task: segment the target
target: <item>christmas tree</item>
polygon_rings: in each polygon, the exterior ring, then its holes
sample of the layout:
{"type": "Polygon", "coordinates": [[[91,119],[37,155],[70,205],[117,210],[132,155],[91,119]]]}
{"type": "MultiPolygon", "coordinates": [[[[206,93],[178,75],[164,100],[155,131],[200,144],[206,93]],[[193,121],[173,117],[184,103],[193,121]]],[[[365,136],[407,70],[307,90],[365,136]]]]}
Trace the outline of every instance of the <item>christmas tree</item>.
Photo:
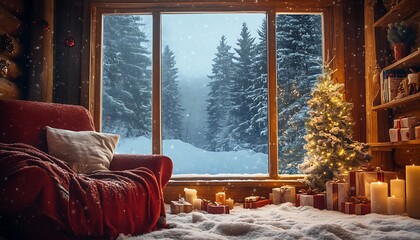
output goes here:
{"type": "Polygon", "coordinates": [[[343,95],[343,84],[335,83],[332,76],[333,70],[327,65],[323,68],[323,72],[318,78],[318,82],[315,87],[308,102],[310,119],[306,123],[307,133],[305,137],[306,142],[305,149],[307,150],[304,161],[299,167],[303,173],[307,174],[305,178],[307,185],[324,191],[326,182],[335,178],[339,178],[340,174],[344,173],[369,161],[370,157],[367,144],[352,140],[352,127],[354,123],[351,118],[352,103],[346,102],[343,95]]]}

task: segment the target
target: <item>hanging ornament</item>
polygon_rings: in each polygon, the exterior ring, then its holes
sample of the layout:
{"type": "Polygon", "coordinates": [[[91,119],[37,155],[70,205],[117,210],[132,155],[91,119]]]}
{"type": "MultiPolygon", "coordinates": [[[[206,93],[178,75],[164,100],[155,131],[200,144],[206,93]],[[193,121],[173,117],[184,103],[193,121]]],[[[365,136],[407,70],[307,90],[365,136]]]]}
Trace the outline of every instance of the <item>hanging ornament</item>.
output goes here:
{"type": "Polygon", "coordinates": [[[0,76],[2,77],[6,77],[8,72],[9,66],[10,64],[8,60],[2,59],[0,61],[0,76]]]}
{"type": "Polygon", "coordinates": [[[69,33],[64,41],[65,46],[69,47],[70,48],[75,46],[75,40],[69,33]]]}
{"type": "Polygon", "coordinates": [[[44,31],[48,31],[50,30],[50,26],[48,22],[46,20],[42,19],[38,21],[40,22],[39,23],[44,31]]]}
{"type": "Polygon", "coordinates": [[[15,48],[12,37],[11,37],[5,33],[0,36],[0,51],[5,51],[9,54],[13,54],[15,48]]]}

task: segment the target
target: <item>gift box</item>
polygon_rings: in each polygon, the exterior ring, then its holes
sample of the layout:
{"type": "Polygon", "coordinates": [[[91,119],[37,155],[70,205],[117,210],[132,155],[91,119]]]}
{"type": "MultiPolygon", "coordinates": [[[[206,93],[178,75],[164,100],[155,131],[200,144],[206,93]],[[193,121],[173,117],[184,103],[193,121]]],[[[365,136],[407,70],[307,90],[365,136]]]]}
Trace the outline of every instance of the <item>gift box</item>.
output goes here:
{"type": "Polygon", "coordinates": [[[401,137],[401,141],[406,141],[415,139],[415,134],[414,129],[413,127],[410,127],[406,128],[401,128],[400,131],[401,137]]]}
{"type": "Polygon", "coordinates": [[[401,119],[394,119],[393,124],[393,128],[395,129],[397,129],[401,128],[401,119]]]}
{"type": "Polygon", "coordinates": [[[349,171],[348,176],[347,182],[349,183],[350,195],[351,196],[356,196],[356,174],[357,172],[361,172],[363,170],[351,170],[353,171],[349,171]]]}
{"type": "Polygon", "coordinates": [[[188,202],[181,200],[177,201],[171,201],[170,208],[170,212],[173,214],[184,213],[188,213],[192,211],[192,204],[188,202]]]}
{"type": "Polygon", "coordinates": [[[418,127],[415,127],[415,139],[420,139],[420,126],[416,126],[418,127]]]}
{"type": "Polygon", "coordinates": [[[400,130],[402,129],[391,128],[390,130],[389,128],[389,132],[390,142],[396,142],[401,141],[401,134],[400,130]]]}
{"type": "Polygon", "coordinates": [[[211,201],[206,199],[202,199],[201,204],[201,210],[206,211],[207,211],[207,207],[211,202],[211,201]]]}
{"type": "Polygon", "coordinates": [[[328,210],[332,210],[341,211],[342,206],[341,203],[346,201],[349,197],[350,188],[349,183],[347,183],[343,181],[334,180],[326,183],[326,192],[327,208],[328,210]]]}
{"type": "Polygon", "coordinates": [[[353,202],[342,202],[341,205],[342,212],[348,214],[365,215],[370,213],[371,211],[371,209],[370,202],[366,203],[359,203],[357,204],[353,202]]]}
{"type": "Polygon", "coordinates": [[[243,205],[243,208],[248,208],[253,209],[265,206],[265,205],[272,204],[273,202],[272,200],[268,199],[260,199],[256,201],[245,202],[243,205]]]}
{"type": "Polygon", "coordinates": [[[279,188],[273,188],[272,191],[272,198],[273,204],[279,204],[287,202],[295,203],[295,198],[296,192],[295,187],[289,186],[283,186],[279,188]]]}
{"type": "Polygon", "coordinates": [[[228,205],[224,205],[215,203],[209,203],[207,206],[207,212],[213,214],[229,214],[229,207],[228,205]]]}
{"type": "Polygon", "coordinates": [[[413,116],[411,117],[401,118],[401,128],[407,128],[414,127],[419,124],[418,123],[417,117],[413,116]]]}
{"type": "Polygon", "coordinates": [[[300,206],[311,206],[320,210],[325,209],[326,201],[326,195],[324,194],[299,194],[299,200],[300,206]]]}
{"type": "Polygon", "coordinates": [[[390,186],[390,179],[397,179],[397,173],[390,171],[384,171],[377,169],[374,171],[355,171],[353,175],[351,170],[349,175],[350,193],[351,196],[366,196],[370,201],[370,183],[379,181],[388,183],[388,186],[390,186]],[[355,190],[354,192],[352,191],[353,187],[355,190]]]}

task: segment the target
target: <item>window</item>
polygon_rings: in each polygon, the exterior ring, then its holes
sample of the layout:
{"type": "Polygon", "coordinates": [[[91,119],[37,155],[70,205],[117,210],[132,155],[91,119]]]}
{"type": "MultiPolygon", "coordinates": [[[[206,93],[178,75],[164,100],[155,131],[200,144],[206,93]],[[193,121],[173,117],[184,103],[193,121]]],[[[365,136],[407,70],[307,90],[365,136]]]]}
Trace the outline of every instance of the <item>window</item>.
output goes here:
{"type": "Polygon", "coordinates": [[[255,11],[235,11],[223,12],[201,11],[187,12],[170,7],[157,9],[141,8],[138,12],[132,9],[113,11],[104,8],[96,26],[101,29],[103,45],[102,49],[101,76],[102,91],[98,88],[102,102],[99,106],[101,115],[102,131],[118,133],[122,136],[117,151],[121,153],[162,153],[171,157],[174,163],[174,174],[198,174],[221,175],[250,174],[259,177],[298,173],[297,165],[303,161],[306,107],[310,92],[321,69],[323,48],[323,12],[299,14],[284,12],[275,13],[267,9],[255,11]],[[275,21],[275,31],[273,25],[266,24],[275,21]]]}

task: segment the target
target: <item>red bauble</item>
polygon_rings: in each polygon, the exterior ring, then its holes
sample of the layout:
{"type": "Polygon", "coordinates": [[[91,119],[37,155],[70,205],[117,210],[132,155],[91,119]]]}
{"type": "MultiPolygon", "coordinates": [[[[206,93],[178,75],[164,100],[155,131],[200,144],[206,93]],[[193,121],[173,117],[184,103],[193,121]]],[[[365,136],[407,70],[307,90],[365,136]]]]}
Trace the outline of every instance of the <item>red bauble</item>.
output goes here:
{"type": "Polygon", "coordinates": [[[50,30],[50,26],[48,22],[47,21],[42,19],[42,20],[39,21],[39,22],[41,25],[43,30],[46,31],[50,30]]]}
{"type": "Polygon", "coordinates": [[[64,41],[65,46],[69,47],[70,48],[74,46],[75,46],[75,42],[74,38],[69,35],[64,41]]]}

